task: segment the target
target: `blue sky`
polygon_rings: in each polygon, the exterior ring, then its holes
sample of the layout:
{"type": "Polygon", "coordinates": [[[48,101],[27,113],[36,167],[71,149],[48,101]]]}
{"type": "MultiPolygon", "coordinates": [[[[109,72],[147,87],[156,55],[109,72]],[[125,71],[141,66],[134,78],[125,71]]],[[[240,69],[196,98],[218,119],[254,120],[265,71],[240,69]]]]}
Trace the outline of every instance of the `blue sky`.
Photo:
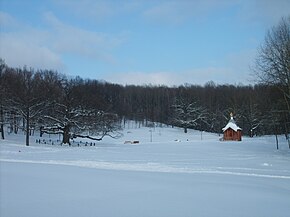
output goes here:
{"type": "Polygon", "coordinates": [[[9,66],[18,67],[28,66],[37,69],[52,69],[69,75],[102,80],[115,83],[126,84],[154,84],[177,85],[187,83],[204,85],[208,80],[220,84],[250,84],[252,79],[250,67],[253,63],[258,47],[262,43],[267,30],[277,23],[281,17],[290,15],[290,0],[137,0],[26,0],[0,0],[0,56],[9,66]]]}

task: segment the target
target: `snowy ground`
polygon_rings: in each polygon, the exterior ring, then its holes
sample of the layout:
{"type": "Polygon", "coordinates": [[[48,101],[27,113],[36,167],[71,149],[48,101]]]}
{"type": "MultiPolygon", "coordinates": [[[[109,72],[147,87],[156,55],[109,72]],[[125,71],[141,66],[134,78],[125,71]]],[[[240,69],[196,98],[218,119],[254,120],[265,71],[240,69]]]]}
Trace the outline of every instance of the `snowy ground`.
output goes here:
{"type": "Polygon", "coordinates": [[[129,128],[124,129],[124,136],[117,140],[107,138],[93,146],[84,146],[85,140],[79,148],[75,143],[73,147],[43,144],[35,144],[36,136],[31,138],[31,147],[24,147],[24,135],[13,135],[7,136],[6,140],[0,140],[0,217],[32,217],[75,217],[89,216],[110,217],[185,217],[190,216],[253,217],[283,217],[290,216],[290,152],[284,138],[280,138],[280,149],[276,151],[275,138],[271,136],[256,138],[243,138],[243,142],[220,142],[218,135],[194,131],[184,134],[182,129],[172,128],[157,128],[151,132],[149,128],[129,128]],[[138,140],[140,144],[124,144],[124,142],[138,140]]]}

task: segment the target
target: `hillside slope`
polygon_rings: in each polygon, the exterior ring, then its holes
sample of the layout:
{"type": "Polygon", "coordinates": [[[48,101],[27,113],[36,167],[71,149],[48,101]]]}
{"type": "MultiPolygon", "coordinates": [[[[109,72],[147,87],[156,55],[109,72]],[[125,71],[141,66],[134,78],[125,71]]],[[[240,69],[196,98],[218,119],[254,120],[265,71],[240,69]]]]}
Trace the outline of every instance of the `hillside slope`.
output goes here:
{"type": "MultiPolygon", "coordinates": [[[[122,216],[126,217],[135,216],[224,216],[273,216],[278,217],[287,216],[290,212],[289,202],[290,198],[290,152],[283,137],[280,138],[281,150],[275,150],[275,137],[243,138],[243,142],[221,142],[218,135],[195,131],[184,134],[182,129],[165,127],[152,129],[148,128],[136,128],[127,126],[123,132],[124,136],[117,140],[107,138],[91,147],[84,139],[79,147],[73,142],[73,147],[34,143],[38,137],[31,137],[32,146],[28,147],[24,146],[24,139],[22,135],[16,136],[8,135],[6,140],[0,142],[0,216],[6,217],[11,216],[100,216],[107,217],[122,216]],[[140,141],[136,144],[124,143],[126,141],[140,141]]],[[[46,141],[58,139],[46,137],[46,141]]]]}

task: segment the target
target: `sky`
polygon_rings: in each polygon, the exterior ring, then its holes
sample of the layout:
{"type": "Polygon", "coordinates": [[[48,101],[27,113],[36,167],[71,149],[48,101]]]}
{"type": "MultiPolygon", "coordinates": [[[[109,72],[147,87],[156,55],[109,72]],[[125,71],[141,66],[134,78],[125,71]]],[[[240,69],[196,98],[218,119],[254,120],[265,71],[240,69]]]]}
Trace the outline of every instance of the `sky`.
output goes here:
{"type": "Polygon", "coordinates": [[[270,28],[278,23],[282,16],[290,16],[290,0],[284,0],[117,0],[0,0],[0,56],[10,67],[31,67],[35,69],[51,69],[67,75],[107,81],[112,83],[141,85],[148,84],[173,86],[187,84],[194,84],[203,85],[210,81],[220,84],[252,84],[254,79],[252,69],[258,48],[263,42],[266,33],[270,28]]]}

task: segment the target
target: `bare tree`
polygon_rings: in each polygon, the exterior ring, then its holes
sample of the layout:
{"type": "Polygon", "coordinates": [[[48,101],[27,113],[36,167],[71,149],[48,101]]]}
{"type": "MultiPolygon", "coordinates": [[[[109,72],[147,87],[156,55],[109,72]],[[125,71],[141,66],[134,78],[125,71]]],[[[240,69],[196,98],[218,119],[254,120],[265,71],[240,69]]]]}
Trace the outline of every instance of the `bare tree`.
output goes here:
{"type": "Polygon", "coordinates": [[[44,125],[41,129],[42,133],[53,134],[62,134],[62,144],[66,144],[70,145],[70,139],[75,138],[86,138],[99,141],[103,139],[104,136],[109,136],[116,139],[119,135],[118,130],[120,130],[120,123],[117,115],[111,113],[107,113],[93,109],[88,109],[81,107],[75,108],[69,107],[63,104],[58,104],[54,106],[52,115],[44,115],[44,125]]]}
{"type": "Polygon", "coordinates": [[[40,94],[40,84],[39,80],[40,78],[38,74],[33,71],[33,69],[28,70],[27,67],[23,69],[19,69],[16,71],[10,73],[9,88],[9,93],[11,97],[8,101],[9,105],[9,109],[22,117],[26,122],[24,127],[26,134],[26,146],[29,146],[29,138],[31,131],[31,121],[39,115],[45,106],[45,101],[42,100],[42,96],[40,94]]]}
{"type": "Polygon", "coordinates": [[[260,111],[257,108],[258,105],[256,104],[249,104],[248,107],[245,112],[244,116],[246,120],[249,125],[250,134],[250,137],[253,137],[257,128],[261,125],[263,120],[262,120],[260,111]]]}
{"type": "Polygon", "coordinates": [[[48,99],[53,93],[53,88],[55,87],[50,84],[50,80],[48,79],[53,73],[37,71],[36,73],[33,69],[28,69],[25,67],[22,69],[12,69],[6,73],[6,78],[5,82],[7,87],[7,95],[10,97],[7,97],[7,109],[12,116],[14,128],[16,127],[16,120],[20,117],[25,120],[23,124],[23,128],[26,133],[26,146],[29,146],[29,138],[34,127],[38,120],[41,116],[43,111],[48,104],[48,99]]]}
{"type": "Polygon", "coordinates": [[[5,95],[4,78],[3,74],[6,72],[7,66],[2,58],[1,60],[0,58],[0,126],[1,138],[3,139],[5,138],[4,133],[4,107],[5,95]]]}
{"type": "Polygon", "coordinates": [[[196,127],[199,123],[206,122],[206,116],[207,112],[206,111],[203,107],[198,105],[196,101],[188,102],[182,98],[176,100],[175,104],[173,106],[174,112],[173,123],[179,126],[184,128],[184,133],[187,133],[187,129],[190,128],[196,127]]]}
{"type": "Polygon", "coordinates": [[[70,144],[70,139],[79,137],[82,138],[86,138],[99,141],[103,139],[103,136],[118,137],[118,131],[120,127],[118,116],[116,114],[105,112],[90,105],[90,101],[94,101],[95,97],[92,97],[85,102],[82,101],[86,94],[83,87],[86,87],[82,80],[78,79],[66,80],[65,79],[62,85],[62,96],[48,108],[44,116],[43,121],[42,133],[53,134],[62,134],[62,144],[70,144]]]}
{"type": "Polygon", "coordinates": [[[244,98],[242,107],[237,111],[240,116],[239,118],[241,123],[243,127],[243,129],[247,129],[248,131],[247,133],[251,138],[259,132],[259,128],[263,123],[263,117],[260,109],[259,108],[259,104],[256,102],[255,102],[253,94],[247,96],[247,99],[245,99],[244,98]]]}
{"type": "Polygon", "coordinates": [[[286,103],[289,114],[290,112],[290,16],[286,17],[283,17],[278,24],[268,31],[266,35],[265,40],[258,51],[258,55],[256,59],[254,71],[258,77],[258,81],[270,85],[274,85],[278,87],[282,93],[286,103]]]}

